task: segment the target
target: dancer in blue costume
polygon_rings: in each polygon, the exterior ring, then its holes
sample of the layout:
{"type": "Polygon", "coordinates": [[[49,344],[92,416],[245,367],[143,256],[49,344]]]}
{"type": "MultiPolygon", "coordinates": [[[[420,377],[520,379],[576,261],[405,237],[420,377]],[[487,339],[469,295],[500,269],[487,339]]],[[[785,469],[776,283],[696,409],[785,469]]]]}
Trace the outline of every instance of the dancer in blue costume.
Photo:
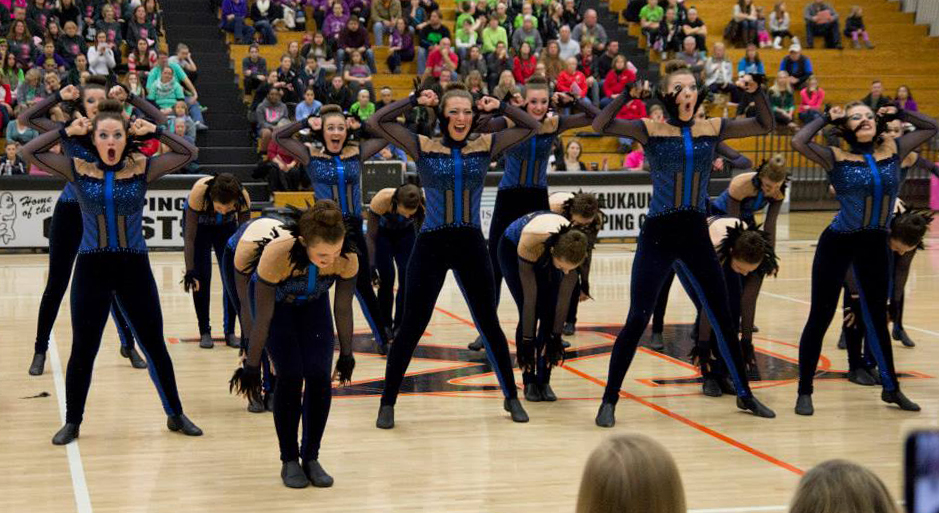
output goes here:
{"type": "Polygon", "coordinates": [[[96,159],[92,161],[50,151],[67,136],[65,130],[47,132],[24,146],[20,152],[26,160],[73,183],[81,208],[83,234],[72,285],[72,320],[73,342],[66,375],[66,425],[52,438],[55,445],[64,445],[78,438],[96,355],[113,297],[117,296],[138,341],[148,360],[150,372],[162,400],[168,429],[199,437],[203,432],[184,415],[177,390],[172,363],[164,341],[162,316],[157,288],[150,265],[142,228],[144,203],[149,184],[160,177],[182,168],[194,159],[199,151],[178,135],[163,132],[150,122],[140,119],[129,125],[119,101],[101,101],[94,119],[78,118],[70,125],[71,135],[81,137],[90,134],[96,159]],[[129,137],[144,137],[154,135],[170,149],[159,156],[148,158],[138,151],[129,137]]]}
{"type": "MultiPolygon", "coordinates": [[[[425,90],[384,107],[368,119],[369,128],[408,153],[415,160],[426,197],[426,219],[417,238],[408,268],[406,307],[399,332],[388,356],[385,385],[376,426],[387,430],[394,426],[394,407],[408,364],[430,318],[448,270],[452,269],[468,303],[476,325],[483,335],[488,356],[505,397],[503,406],[515,422],[528,422],[528,416],[518,399],[507,341],[498,321],[491,264],[480,227],[480,207],[484,179],[491,161],[536,133],[540,124],[528,113],[491,97],[483,97],[476,105],[481,111],[492,113],[501,110],[516,126],[495,134],[483,134],[471,139],[477,117],[472,96],[461,83],[453,83],[439,100],[433,91],[425,90]],[[416,106],[437,107],[442,137],[431,138],[413,133],[396,120],[416,106]]],[[[517,343],[518,352],[528,351],[517,343]]]]}
{"type": "Polygon", "coordinates": [[[629,312],[626,323],[617,338],[612,352],[606,389],[596,420],[597,426],[612,427],[615,423],[615,408],[623,380],[635,354],[639,340],[651,317],[658,293],[674,265],[689,278],[689,295],[696,297],[715,329],[718,349],[730,372],[738,396],[736,405],[761,417],[775,417],[774,412],[758,401],[750,391],[737,337],[730,315],[727,294],[721,275],[720,264],[709,237],[706,219],[708,185],[716,147],[722,140],[767,134],[773,127],[773,118],[768,101],[755,82],[749,82],[746,92],[752,97],[756,112],[756,118],[695,120],[695,114],[703,97],[693,74],[686,64],[673,62],[667,64],[661,90],[662,100],[671,116],[667,123],[648,120],[618,120],[614,118],[627,98],[624,94],[608,106],[594,122],[594,129],[599,133],[633,138],[643,144],[651,164],[653,198],[647,219],[641,230],[632,275],[629,312]]]}
{"type": "MultiPolygon", "coordinates": [[[[34,354],[29,370],[29,375],[39,375],[43,373],[49,338],[63,298],[67,289],[82,237],[81,211],[73,184],[68,182],[63,190],[54,208],[49,231],[49,272],[39,309],[34,354]]],[[[26,124],[41,133],[58,130],[63,127],[68,115],[63,106],[78,101],[74,109],[74,116],[93,117],[97,112],[98,104],[107,97],[106,81],[105,77],[90,77],[81,89],[74,86],[66,86],[57,93],[33,105],[22,114],[26,124]],[[60,121],[52,120],[51,116],[57,117],[60,121]]],[[[136,350],[132,331],[116,299],[112,302],[111,314],[117,328],[121,345],[120,354],[131,361],[133,367],[142,369],[147,367],[147,363],[136,350]]],[[[134,95],[128,95],[127,102],[137,108],[150,120],[158,125],[165,122],[166,116],[146,100],[134,95]]],[[[95,156],[73,136],[63,140],[66,154],[93,161],[95,156]]]]}
{"type": "Polygon", "coordinates": [[[803,127],[793,138],[792,147],[826,169],[840,205],[838,213],[820,237],[813,264],[811,309],[800,342],[800,378],[796,414],[813,415],[813,383],[824,335],[833,317],[846,273],[852,269],[858,287],[860,312],[868,342],[877,361],[883,386],[882,400],[908,411],[919,411],[920,407],[901,392],[897,382],[887,324],[887,302],[889,291],[889,257],[888,234],[900,182],[900,165],[913,149],[936,135],[936,121],[918,112],[899,111],[894,107],[881,108],[882,122],[877,121],[877,113],[858,101],[843,108],[837,107],[803,127]],[[813,143],[814,136],[828,123],[834,123],[850,146],[849,151],[813,143]],[[918,129],[894,140],[885,140],[881,137],[886,121],[893,117],[912,124],[918,129]]]}

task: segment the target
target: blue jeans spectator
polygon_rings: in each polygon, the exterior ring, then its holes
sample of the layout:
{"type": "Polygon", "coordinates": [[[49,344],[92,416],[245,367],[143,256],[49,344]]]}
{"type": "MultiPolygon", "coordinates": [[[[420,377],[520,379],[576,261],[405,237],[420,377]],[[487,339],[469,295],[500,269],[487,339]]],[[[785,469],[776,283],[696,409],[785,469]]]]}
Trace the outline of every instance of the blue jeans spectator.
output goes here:
{"type": "Polygon", "coordinates": [[[277,38],[274,30],[270,22],[266,20],[259,20],[254,22],[254,30],[261,34],[261,44],[270,45],[277,44],[277,38]]]}
{"type": "Polygon", "coordinates": [[[202,108],[198,101],[193,100],[191,97],[187,97],[186,102],[188,106],[189,114],[190,117],[196,125],[205,125],[204,117],[202,113],[202,108]]]}
{"type": "Polygon", "coordinates": [[[226,31],[232,32],[238,44],[249,44],[253,43],[253,36],[255,32],[254,28],[244,23],[244,18],[236,16],[232,19],[223,21],[221,28],[226,31]]]}
{"type": "Polygon", "coordinates": [[[387,65],[392,72],[396,72],[400,66],[402,62],[412,62],[415,57],[415,53],[413,47],[405,50],[390,52],[387,58],[387,65]]]}
{"type": "Polygon", "coordinates": [[[373,24],[374,45],[379,46],[383,45],[384,35],[386,31],[390,33],[392,29],[386,29],[384,24],[380,21],[373,24]]]}
{"type": "MultiPolygon", "coordinates": [[[[346,63],[346,58],[351,52],[345,49],[338,49],[336,62],[338,70],[337,72],[341,75],[343,73],[343,69],[346,63]]],[[[370,70],[373,75],[377,73],[373,50],[369,48],[365,52],[364,57],[370,70]]]]}

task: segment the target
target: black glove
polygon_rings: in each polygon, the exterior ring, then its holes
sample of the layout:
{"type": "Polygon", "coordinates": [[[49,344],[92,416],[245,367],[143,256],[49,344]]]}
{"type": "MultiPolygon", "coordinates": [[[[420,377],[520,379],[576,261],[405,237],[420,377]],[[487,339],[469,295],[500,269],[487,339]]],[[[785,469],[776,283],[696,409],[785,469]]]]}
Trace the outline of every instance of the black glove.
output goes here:
{"type": "Polygon", "coordinates": [[[545,357],[549,366],[554,367],[563,364],[565,357],[565,351],[560,334],[553,334],[547,342],[545,352],[545,357]]]}
{"type": "Polygon", "coordinates": [[[528,337],[522,337],[522,339],[516,343],[516,358],[519,369],[525,372],[534,372],[536,365],[536,358],[535,339],[528,337]]]}
{"type": "Polygon", "coordinates": [[[185,292],[195,291],[195,287],[198,278],[197,274],[195,270],[188,270],[185,274],[183,279],[181,283],[183,283],[185,292]]]}
{"type": "Polygon", "coordinates": [[[252,402],[260,402],[262,399],[262,388],[260,366],[252,366],[245,362],[243,366],[236,369],[230,381],[230,393],[234,393],[245,397],[252,402]]]}
{"type": "Polygon", "coordinates": [[[345,355],[340,354],[336,367],[336,371],[340,384],[347,384],[351,383],[353,371],[355,366],[355,360],[353,354],[345,355]]]}

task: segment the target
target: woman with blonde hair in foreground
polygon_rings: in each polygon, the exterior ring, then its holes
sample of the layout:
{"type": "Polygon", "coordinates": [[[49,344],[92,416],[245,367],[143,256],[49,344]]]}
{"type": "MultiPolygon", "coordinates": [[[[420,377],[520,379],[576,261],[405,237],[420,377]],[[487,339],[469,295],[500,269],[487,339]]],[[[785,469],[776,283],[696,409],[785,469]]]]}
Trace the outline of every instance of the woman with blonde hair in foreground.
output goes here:
{"type": "Polygon", "coordinates": [[[803,476],[791,504],[790,513],[898,513],[896,503],[882,481],[870,470],[854,463],[843,460],[830,460],[815,467],[803,476]]]}
{"type": "Polygon", "coordinates": [[[673,458],[661,444],[646,436],[637,434],[613,436],[600,444],[591,454],[583,474],[575,513],[683,513],[687,512],[682,481],[673,458]]]}

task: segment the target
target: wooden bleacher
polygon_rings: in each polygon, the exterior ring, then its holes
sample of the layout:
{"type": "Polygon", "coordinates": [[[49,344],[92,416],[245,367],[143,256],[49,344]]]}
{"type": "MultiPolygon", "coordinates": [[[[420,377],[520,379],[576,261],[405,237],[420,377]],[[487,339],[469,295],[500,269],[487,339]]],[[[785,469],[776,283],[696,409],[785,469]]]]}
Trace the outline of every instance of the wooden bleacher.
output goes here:
{"type": "MultiPolygon", "coordinates": [[[[927,37],[927,27],[914,24],[914,15],[900,12],[898,3],[885,0],[830,0],[843,22],[853,4],[863,7],[865,24],[876,49],[852,49],[850,39],[843,37],[844,50],[824,49],[824,39],[816,38],[816,49],[803,51],[811,59],[821,87],[826,91],[825,103],[842,104],[859,99],[867,94],[871,82],[876,79],[882,80],[887,94],[891,95],[900,84],[909,86],[922,111],[939,117],[939,38],[927,37]]],[[[374,47],[378,73],[372,78],[376,91],[385,86],[391,87],[395,98],[401,98],[413,90],[413,80],[416,76],[416,63],[403,63],[401,75],[391,74],[385,63],[387,47],[374,47]]],[[[723,29],[731,18],[734,2],[730,0],[710,0],[703,2],[688,0],[684,5],[696,7],[709,29],[708,46],[722,39],[723,29]]],[[[610,137],[581,138],[584,150],[583,161],[601,163],[605,157],[613,170],[623,157],[617,150],[617,139],[610,137]]],[[[302,40],[303,32],[278,32],[279,44],[271,46],[261,46],[261,55],[267,59],[269,68],[275,67],[290,41],[302,40]]],[[[804,43],[805,28],[801,13],[806,1],[788,3],[792,22],[791,31],[804,43]]],[[[775,50],[768,48],[759,51],[770,78],[774,76],[781,60],[787,53],[787,49],[775,50]]],[[[453,30],[456,14],[454,0],[439,0],[445,22],[453,30]]],[[[247,46],[231,44],[230,51],[236,74],[241,75],[241,59],[247,55],[247,46]]],[[[751,139],[731,141],[731,145],[743,153],[752,155],[756,152],[757,142],[751,139]]],[[[609,10],[618,13],[625,8],[627,0],[610,0],[609,10]]],[[[728,48],[729,58],[735,63],[744,55],[744,49],[728,48]]],[[[757,1],[768,13],[772,8],[772,2],[757,1]]],[[[641,37],[638,26],[631,26],[629,34],[641,37]]],[[[569,132],[564,139],[564,144],[574,133],[569,132]]],[[[312,23],[312,15],[306,17],[312,23]]]]}

